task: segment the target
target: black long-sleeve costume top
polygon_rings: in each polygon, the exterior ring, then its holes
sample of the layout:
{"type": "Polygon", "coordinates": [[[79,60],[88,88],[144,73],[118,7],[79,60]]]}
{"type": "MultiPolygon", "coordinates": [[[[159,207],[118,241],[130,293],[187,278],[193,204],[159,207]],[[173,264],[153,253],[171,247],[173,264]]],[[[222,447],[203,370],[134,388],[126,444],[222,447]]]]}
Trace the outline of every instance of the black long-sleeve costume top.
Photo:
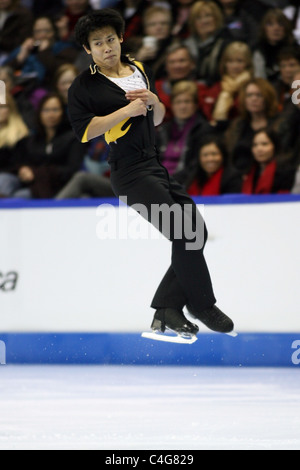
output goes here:
{"type": "MultiPolygon", "coordinates": [[[[93,64],[91,67],[76,78],[69,91],[69,118],[74,131],[78,139],[83,143],[87,143],[87,134],[89,125],[94,117],[102,117],[107,116],[121,109],[129,104],[124,90],[114,83],[101,73],[97,65],[93,64]]],[[[147,117],[141,116],[133,118],[128,118],[110,130],[105,135],[105,140],[110,145],[111,151],[109,161],[114,162],[119,160],[123,157],[135,156],[145,149],[154,148],[156,144],[155,136],[154,115],[153,108],[150,108],[147,113],[147,117]]],[[[154,80],[151,71],[140,63],[129,59],[128,57],[122,56],[122,62],[134,65],[138,68],[145,78],[149,90],[156,94],[154,80]]]]}

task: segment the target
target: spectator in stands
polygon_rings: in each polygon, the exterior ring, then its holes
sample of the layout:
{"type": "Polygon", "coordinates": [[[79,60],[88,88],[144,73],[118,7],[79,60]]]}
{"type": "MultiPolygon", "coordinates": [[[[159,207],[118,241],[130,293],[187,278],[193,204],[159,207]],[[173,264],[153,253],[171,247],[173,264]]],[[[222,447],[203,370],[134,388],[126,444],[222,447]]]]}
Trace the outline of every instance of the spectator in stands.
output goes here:
{"type": "Polygon", "coordinates": [[[225,145],[218,137],[211,135],[203,138],[200,142],[197,148],[197,157],[196,161],[192,163],[188,169],[186,179],[184,183],[189,194],[193,196],[216,196],[224,194],[232,194],[241,192],[242,182],[241,174],[236,170],[228,165],[228,157],[225,145]]]}
{"type": "Polygon", "coordinates": [[[38,121],[37,130],[34,135],[29,137],[22,142],[22,151],[19,156],[19,178],[27,189],[28,197],[41,198],[53,198],[67,183],[72,177],[81,167],[85,151],[85,146],[79,143],[69,125],[66,125],[64,118],[64,103],[59,95],[55,94],[50,94],[42,100],[38,113],[38,121]]]}
{"type": "Polygon", "coordinates": [[[0,64],[1,66],[6,55],[10,53],[32,34],[33,16],[29,10],[21,6],[19,0],[0,0],[0,64]]]}
{"type": "Polygon", "coordinates": [[[61,97],[67,109],[68,101],[68,92],[70,87],[75,79],[79,74],[77,68],[72,64],[67,63],[58,68],[55,77],[55,90],[61,97]]]}
{"type": "Polygon", "coordinates": [[[254,158],[254,162],[250,171],[244,179],[242,191],[245,194],[260,194],[287,193],[291,192],[295,176],[295,171],[286,162],[281,161],[280,148],[280,140],[277,134],[272,131],[264,129],[257,132],[254,137],[252,146],[252,150],[254,158]]]}
{"type": "Polygon", "coordinates": [[[186,80],[191,80],[195,78],[195,62],[188,48],[181,43],[175,43],[168,48],[164,59],[166,72],[166,77],[156,81],[156,89],[160,99],[166,107],[166,114],[165,121],[169,121],[172,117],[171,94],[173,85],[179,81],[186,80]]]}
{"type": "Polygon", "coordinates": [[[294,85],[291,91],[292,95],[289,103],[281,114],[278,127],[278,131],[280,135],[282,145],[284,153],[289,153],[293,156],[293,161],[298,162],[298,158],[300,154],[300,84],[300,70],[297,70],[293,76],[293,80],[294,85]]]}
{"type": "Polygon", "coordinates": [[[92,9],[89,0],[65,0],[66,8],[64,12],[64,16],[68,19],[68,24],[69,34],[66,39],[71,39],[74,33],[75,27],[79,19],[89,13],[92,9]]]}
{"type": "Polygon", "coordinates": [[[253,162],[253,157],[251,149],[253,138],[256,131],[269,127],[275,126],[278,119],[278,107],[279,107],[275,90],[269,82],[263,79],[256,78],[244,85],[240,93],[239,99],[240,113],[240,117],[232,122],[226,134],[228,147],[233,165],[242,172],[247,173],[251,167],[253,162]]]}
{"type": "Polygon", "coordinates": [[[224,121],[237,117],[238,113],[238,96],[243,85],[253,78],[253,69],[252,54],[250,49],[247,44],[240,42],[234,42],[228,45],[223,54],[220,65],[221,76],[220,91],[213,113],[213,122],[224,121]]]}
{"type": "Polygon", "coordinates": [[[257,42],[257,25],[253,17],[243,8],[244,2],[243,0],[215,0],[220,6],[223,12],[225,20],[226,25],[230,31],[235,41],[239,41],[246,42],[252,50],[256,46],[257,42]]]}
{"type": "Polygon", "coordinates": [[[296,39],[299,45],[300,45],[300,7],[299,0],[289,0],[289,6],[287,6],[284,10],[285,15],[291,20],[293,25],[294,31],[294,36],[296,39]]]}
{"type": "Polygon", "coordinates": [[[57,40],[57,31],[52,19],[47,17],[42,17],[35,20],[33,31],[33,37],[27,38],[25,42],[11,53],[5,64],[10,66],[16,71],[21,71],[21,76],[24,78],[28,77],[38,79],[40,83],[50,84],[57,69],[61,65],[66,62],[73,63],[77,56],[77,51],[68,43],[57,40]]]}
{"type": "Polygon", "coordinates": [[[29,129],[33,130],[35,123],[35,111],[37,110],[40,100],[49,92],[44,88],[40,87],[35,81],[31,81],[25,82],[18,80],[11,68],[7,66],[0,67],[0,80],[6,84],[6,89],[13,97],[17,105],[18,110],[29,129]]]}
{"type": "Polygon", "coordinates": [[[160,6],[152,6],[145,11],[143,18],[144,37],[136,37],[127,42],[126,47],[128,52],[133,54],[136,59],[151,67],[157,79],[160,78],[164,64],[163,61],[163,57],[168,47],[171,43],[173,39],[171,35],[172,27],[172,14],[170,10],[160,6]]]}
{"type": "Polygon", "coordinates": [[[144,0],[122,0],[117,4],[116,8],[121,14],[125,21],[126,22],[124,40],[130,39],[130,38],[139,36],[143,34],[143,30],[142,23],[143,12],[145,8],[145,4],[144,0]]]}
{"type": "Polygon", "coordinates": [[[64,7],[64,0],[33,0],[32,3],[31,9],[33,13],[36,18],[42,16],[46,15],[47,16],[51,16],[55,15],[61,11],[64,7]]]}
{"type": "Polygon", "coordinates": [[[17,147],[20,141],[29,135],[29,131],[18,111],[15,103],[11,95],[7,93],[6,105],[0,105],[0,197],[13,197],[21,187],[20,181],[17,175],[17,147]]]}
{"type": "Polygon", "coordinates": [[[202,135],[212,132],[212,129],[198,111],[198,89],[196,83],[188,81],[182,81],[174,85],[171,96],[172,108],[174,118],[171,121],[160,126],[157,131],[157,141],[160,152],[162,162],[169,172],[172,175],[186,168],[193,156],[194,148],[194,142],[202,135]]]}
{"type": "Polygon", "coordinates": [[[279,78],[278,54],[283,47],[290,46],[296,43],[293,34],[292,24],[280,9],[271,9],[263,18],[261,25],[259,37],[259,42],[253,57],[255,72],[255,76],[273,81],[279,78]]]}
{"type": "Polygon", "coordinates": [[[182,39],[186,39],[189,35],[189,22],[190,12],[192,7],[195,2],[194,0],[177,0],[172,3],[173,16],[174,20],[173,22],[174,24],[172,34],[175,37],[182,39]]]}
{"type": "Polygon", "coordinates": [[[224,50],[228,43],[232,41],[232,37],[229,31],[224,25],[224,18],[221,10],[214,2],[206,1],[199,1],[194,4],[191,10],[190,17],[190,36],[185,42],[196,61],[197,77],[205,82],[209,86],[214,84],[220,79],[219,68],[220,59],[224,50]]]}
{"type": "Polygon", "coordinates": [[[274,86],[277,92],[280,109],[282,111],[291,104],[292,96],[292,92],[293,94],[292,85],[294,80],[294,76],[296,72],[300,69],[300,47],[296,46],[296,47],[289,46],[279,51],[278,62],[280,71],[280,75],[278,80],[274,82],[274,86]]]}

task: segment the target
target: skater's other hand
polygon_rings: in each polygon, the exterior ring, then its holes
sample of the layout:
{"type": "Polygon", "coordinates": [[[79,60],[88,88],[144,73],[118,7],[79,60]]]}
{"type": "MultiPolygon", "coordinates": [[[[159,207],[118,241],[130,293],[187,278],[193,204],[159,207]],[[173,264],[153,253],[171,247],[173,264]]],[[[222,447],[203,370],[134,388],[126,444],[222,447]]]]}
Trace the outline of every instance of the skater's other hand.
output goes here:
{"type": "Polygon", "coordinates": [[[139,89],[141,90],[136,90],[127,92],[126,94],[126,98],[131,102],[138,99],[142,100],[146,106],[154,106],[158,101],[158,97],[153,93],[149,90],[145,89],[139,89]]]}
{"type": "Polygon", "coordinates": [[[147,107],[143,100],[139,99],[137,99],[133,101],[127,106],[128,110],[129,117],[135,117],[142,116],[142,115],[146,117],[147,113],[147,107]]]}

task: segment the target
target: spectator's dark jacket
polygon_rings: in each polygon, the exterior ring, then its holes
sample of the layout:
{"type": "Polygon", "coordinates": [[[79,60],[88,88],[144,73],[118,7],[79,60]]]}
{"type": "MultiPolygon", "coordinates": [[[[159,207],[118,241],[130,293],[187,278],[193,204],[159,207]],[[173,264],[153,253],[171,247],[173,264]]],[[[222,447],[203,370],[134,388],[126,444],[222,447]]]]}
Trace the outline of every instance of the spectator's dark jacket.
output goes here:
{"type": "Polygon", "coordinates": [[[25,40],[32,36],[33,19],[33,15],[27,8],[20,7],[13,11],[6,21],[2,30],[0,30],[0,52],[10,53],[16,48],[22,44],[25,40]]]}
{"type": "Polygon", "coordinates": [[[53,198],[65,185],[77,171],[81,168],[85,152],[85,146],[79,143],[71,130],[58,132],[51,142],[47,143],[45,138],[34,136],[30,136],[22,141],[22,153],[20,152],[18,158],[18,167],[27,166],[33,170],[35,176],[35,180],[30,186],[31,191],[34,198],[53,198]]]}

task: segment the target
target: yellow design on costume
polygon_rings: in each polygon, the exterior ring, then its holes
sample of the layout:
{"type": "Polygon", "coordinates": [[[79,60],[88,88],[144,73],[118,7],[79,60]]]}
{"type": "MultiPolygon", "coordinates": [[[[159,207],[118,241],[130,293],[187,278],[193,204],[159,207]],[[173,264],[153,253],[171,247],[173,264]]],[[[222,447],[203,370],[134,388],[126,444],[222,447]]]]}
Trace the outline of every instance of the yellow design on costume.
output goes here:
{"type": "Polygon", "coordinates": [[[106,133],[105,134],[105,139],[108,145],[109,144],[115,142],[119,139],[125,136],[129,131],[132,125],[132,123],[131,123],[125,127],[126,123],[132,118],[128,118],[123,121],[114,127],[106,133]]]}

